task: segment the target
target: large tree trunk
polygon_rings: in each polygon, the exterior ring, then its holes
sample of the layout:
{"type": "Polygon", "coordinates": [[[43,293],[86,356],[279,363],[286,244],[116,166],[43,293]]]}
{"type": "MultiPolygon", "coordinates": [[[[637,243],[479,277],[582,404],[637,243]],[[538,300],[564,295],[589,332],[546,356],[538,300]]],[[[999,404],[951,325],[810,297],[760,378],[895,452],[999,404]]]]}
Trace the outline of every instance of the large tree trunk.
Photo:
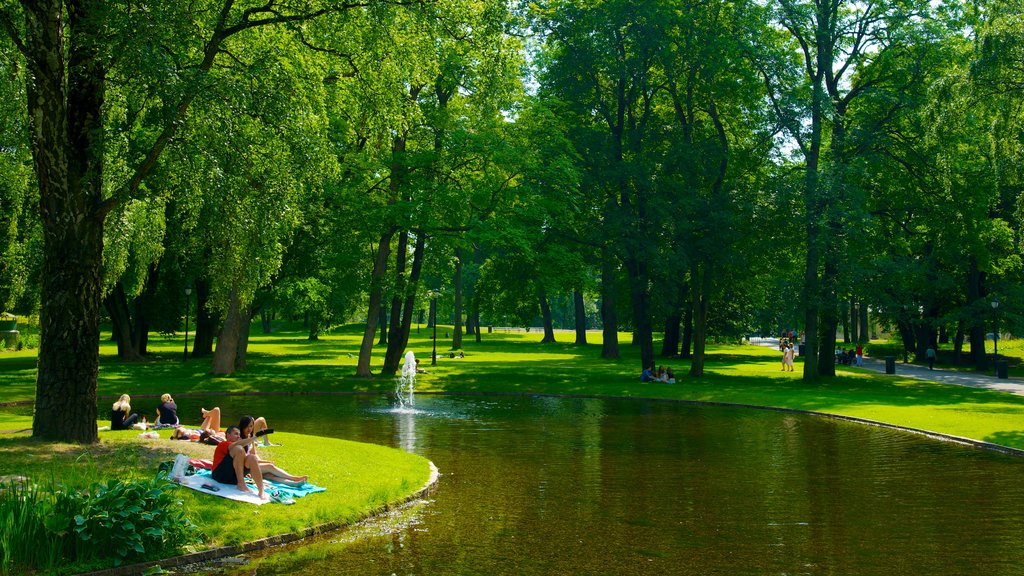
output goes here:
{"type": "Polygon", "coordinates": [[[142,292],[135,302],[135,309],[134,346],[139,355],[143,357],[147,354],[151,312],[156,308],[155,303],[158,297],[159,269],[157,265],[151,265],[148,272],[146,284],[142,292]]]}
{"type": "Polygon", "coordinates": [[[213,352],[213,346],[218,322],[218,318],[211,313],[208,306],[209,294],[209,283],[204,280],[195,280],[196,303],[195,332],[191,357],[196,358],[209,357],[213,352]]]}
{"type": "Polygon", "coordinates": [[[463,312],[462,307],[462,297],[463,293],[462,280],[462,252],[460,248],[455,248],[455,267],[453,284],[455,292],[454,301],[454,325],[451,349],[457,350],[462,348],[462,316],[463,312]]]}
{"type": "Polygon", "coordinates": [[[849,329],[845,332],[844,342],[849,343],[857,343],[861,340],[859,339],[858,320],[858,308],[856,299],[852,297],[849,300],[849,316],[847,321],[849,329]]]}
{"type": "Polygon", "coordinates": [[[869,344],[870,336],[870,328],[868,314],[868,307],[867,302],[861,300],[859,308],[860,326],[859,337],[858,342],[863,345],[869,344]]]}
{"type": "Polygon", "coordinates": [[[587,345],[587,339],[586,311],[583,292],[579,289],[574,289],[574,305],[575,327],[576,335],[575,344],[580,345],[587,345]]]}
{"type": "MultiPolygon", "coordinates": [[[[988,369],[988,362],[985,350],[985,332],[984,317],[976,318],[970,325],[969,334],[971,349],[971,360],[977,370],[983,371],[988,369]]],[[[972,255],[969,259],[967,302],[973,304],[979,301],[984,295],[982,291],[984,275],[979,268],[976,260],[972,255]]]]}
{"type": "Polygon", "coordinates": [[[143,360],[136,347],[138,340],[135,333],[130,310],[126,295],[123,288],[123,284],[119,281],[114,286],[103,302],[106,309],[111,319],[114,339],[117,343],[118,355],[121,360],[131,362],[143,360]]]}
{"type": "Polygon", "coordinates": [[[677,356],[680,344],[683,313],[683,308],[687,301],[687,293],[689,290],[689,286],[688,282],[681,282],[679,291],[676,298],[672,312],[667,316],[664,329],[664,334],[661,357],[670,357],[677,356]]]}
{"type": "Polygon", "coordinates": [[[371,377],[370,362],[381,304],[383,298],[384,278],[390,253],[390,244],[394,233],[393,229],[383,234],[379,242],[371,277],[371,286],[366,325],[360,349],[357,367],[356,376],[363,377],[371,377]]]}
{"type": "Polygon", "coordinates": [[[247,369],[247,352],[252,321],[256,314],[257,310],[253,310],[242,316],[242,323],[240,329],[238,346],[237,350],[235,366],[237,370],[241,371],[247,369]]]}
{"type": "Polygon", "coordinates": [[[473,322],[476,328],[475,337],[475,342],[480,343],[482,339],[480,316],[480,298],[479,293],[475,291],[472,303],[472,310],[473,322]]]}
{"type": "Polygon", "coordinates": [[[210,373],[216,375],[229,375],[235,372],[241,332],[245,323],[243,317],[245,313],[241,308],[239,298],[236,290],[232,288],[229,295],[228,309],[222,326],[217,338],[217,344],[215,349],[210,373]]]}
{"type": "Polygon", "coordinates": [[[602,333],[603,337],[601,358],[610,359],[616,359],[620,357],[618,341],[618,325],[615,298],[615,291],[614,272],[611,251],[609,247],[602,247],[601,277],[601,301],[602,333]]]}
{"type": "Polygon", "coordinates": [[[380,330],[379,338],[377,342],[378,346],[388,344],[388,313],[383,305],[379,307],[378,316],[378,323],[380,330]]]}
{"type": "Polygon", "coordinates": [[[692,346],[694,330],[694,307],[689,298],[684,305],[683,330],[683,334],[682,343],[680,349],[680,358],[687,359],[692,358],[692,346]]]}
{"type": "Polygon", "coordinates": [[[542,284],[537,283],[537,295],[541,310],[544,336],[540,343],[554,343],[556,342],[553,330],[553,324],[551,311],[546,292],[542,284]]]}
{"type": "Polygon", "coordinates": [[[837,342],[837,330],[841,316],[840,303],[836,293],[836,287],[838,280],[838,264],[836,260],[838,256],[832,246],[826,250],[822,284],[820,292],[821,302],[819,327],[818,370],[819,376],[832,377],[836,375],[835,353],[837,342]]]}
{"type": "Polygon", "coordinates": [[[692,298],[694,305],[694,327],[693,352],[689,374],[695,377],[703,376],[704,372],[707,328],[708,298],[710,291],[710,274],[709,265],[706,261],[698,267],[695,266],[691,273],[695,292],[692,298]]]}
{"type": "Polygon", "coordinates": [[[84,9],[64,11],[63,2],[50,0],[22,3],[27,18],[24,43],[30,75],[26,87],[33,165],[39,187],[43,245],[41,283],[40,336],[33,431],[35,438],[84,443],[97,442],[97,385],[103,237],[103,138],[102,113],[105,96],[105,70],[101,68],[100,46],[94,32],[85,26],[102,24],[97,18],[85,19],[84,9]]]}
{"type": "Polygon", "coordinates": [[[654,362],[651,322],[649,316],[649,296],[647,286],[648,279],[646,262],[642,262],[637,255],[631,255],[626,258],[626,267],[630,283],[630,292],[632,304],[635,342],[640,346],[640,358],[642,367],[650,367],[654,362]]]}
{"type": "MultiPolygon", "coordinates": [[[[395,281],[390,311],[390,321],[387,326],[393,343],[398,333],[402,322],[402,304],[406,294],[406,279],[407,253],[409,234],[407,230],[402,230],[399,234],[397,249],[395,253],[395,281]]],[[[384,369],[382,373],[393,372],[393,369],[389,369],[389,360],[393,360],[397,368],[397,359],[402,355],[402,350],[395,351],[396,346],[402,344],[400,336],[396,345],[390,345],[382,330],[382,339],[377,344],[389,344],[385,354],[384,369]]],[[[382,326],[385,325],[385,319],[382,315],[381,322],[382,326]]]]}
{"type": "MultiPolygon", "coordinates": [[[[414,249],[412,270],[407,283],[401,281],[404,298],[404,302],[400,307],[399,322],[392,322],[391,340],[385,355],[385,359],[381,374],[387,376],[392,376],[397,372],[409,340],[416,296],[422,265],[425,243],[425,236],[421,231],[417,236],[414,249]]],[[[393,308],[393,313],[397,312],[393,308]]]]}

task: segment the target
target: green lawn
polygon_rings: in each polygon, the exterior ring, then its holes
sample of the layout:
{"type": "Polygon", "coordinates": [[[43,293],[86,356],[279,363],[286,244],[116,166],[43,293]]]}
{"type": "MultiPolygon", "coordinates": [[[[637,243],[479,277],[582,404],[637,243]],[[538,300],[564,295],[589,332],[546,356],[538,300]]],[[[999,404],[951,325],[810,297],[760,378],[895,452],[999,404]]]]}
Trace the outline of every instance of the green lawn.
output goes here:
{"type": "MultiPolygon", "coordinates": [[[[777,350],[750,345],[710,345],[705,378],[687,378],[688,361],[676,359],[659,361],[674,367],[680,380],[676,385],[639,383],[638,353],[626,333],[621,336],[623,358],[612,361],[598,359],[601,334],[590,332],[588,346],[573,346],[571,333],[558,333],[559,343],[542,345],[536,332],[499,332],[484,334],[482,343],[466,337],[464,359],[441,358],[431,367],[429,359],[431,342],[426,328],[412,335],[410,346],[429,373],[418,376],[417,392],[532,393],[677,399],[784,407],[852,416],[1024,448],[1024,396],[920,381],[843,367],[839,376],[811,387],[802,381],[800,365],[794,373],[782,373],[777,350]]],[[[138,410],[155,403],[148,399],[170,390],[178,400],[190,394],[219,394],[231,392],[394,392],[394,379],[353,377],[361,330],[349,325],[310,343],[300,330],[280,330],[268,335],[254,333],[250,342],[249,369],[229,377],[208,376],[209,360],[181,361],[181,338],[152,337],[149,362],[121,363],[112,344],[102,344],[99,386],[102,415],[118,393],[131,393],[138,410]]],[[[328,520],[357,518],[381,503],[402,497],[427,481],[426,461],[399,451],[336,440],[277,434],[286,448],[274,452],[274,459],[293,472],[307,474],[330,490],[291,507],[272,505],[254,508],[184,491],[183,498],[214,545],[286,532],[328,520]],[[324,449],[339,455],[336,462],[319,458],[324,449]]],[[[99,446],[79,447],[38,443],[21,433],[0,434],[0,469],[39,474],[56,474],[66,478],[116,477],[146,474],[180,448],[179,443],[163,440],[142,443],[133,432],[103,433],[99,446]]],[[[0,353],[0,402],[31,401],[34,393],[34,351],[0,353]]],[[[0,408],[0,431],[31,427],[31,408],[23,407],[0,408]]],[[[382,361],[383,346],[374,349],[375,372],[382,361]]],[[[439,338],[451,327],[440,327],[439,338]]]]}

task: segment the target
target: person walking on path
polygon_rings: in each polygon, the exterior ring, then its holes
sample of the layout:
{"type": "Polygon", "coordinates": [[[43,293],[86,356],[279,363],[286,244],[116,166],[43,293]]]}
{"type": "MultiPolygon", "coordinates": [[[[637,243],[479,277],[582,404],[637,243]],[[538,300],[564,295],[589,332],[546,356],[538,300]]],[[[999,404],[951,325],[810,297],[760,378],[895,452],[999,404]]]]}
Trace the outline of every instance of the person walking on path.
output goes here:
{"type": "Polygon", "coordinates": [[[926,351],[926,357],[928,364],[929,370],[933,370],[934,364],[936,357],[936,352],[933,346],[929,346],[926,351]]]}
{"type": "Polygon", "coordinates": [[[863,367],[863,347],[860,343],[856,347],[856,366],[863,367]]]}

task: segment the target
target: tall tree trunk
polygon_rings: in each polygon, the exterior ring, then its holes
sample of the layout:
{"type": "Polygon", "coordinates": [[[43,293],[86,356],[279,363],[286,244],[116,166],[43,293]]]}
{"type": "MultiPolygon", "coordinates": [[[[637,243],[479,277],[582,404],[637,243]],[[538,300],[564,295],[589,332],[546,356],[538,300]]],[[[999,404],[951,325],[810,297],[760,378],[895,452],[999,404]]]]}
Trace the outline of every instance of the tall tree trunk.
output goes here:
{"type": "Polygon", "coordinates": [[[962,356],[963,352],[963,345],[965,337],[964,321],[961,319],[958,323],[954,344],[954,365],[961,365],[963,358],[962,356]]]}
{"type": "MultiPolygon", "coordinates": [[[[399,331],[402,321],[402,304],[406,294],[406,274],[408,242],[409,234],[408,230],[402,230],[399,234],[397,249],[395,253],[395,278],[394,291],[391,304],[389,330],[393,341],[399,331]]],[[[389,360],[394,354],[395,346],[389,345],[385,355],[384,370],[388,372],[389,360]]],[[[387,338],[382,335],[382,340],[377,344],[388,344],[387,338]]],[[[386,323],[383,316],[381,322],[382,326],[386,323]]],[[[399,336],[397,345],[401,345],[401,340],[399,336]]],[[[402,350],[399,350],[397,355],[401,356],[402,350]]]]}
{"type": "Polygon", "coordinates": [[[229,295],[228,309],[225,316],[223,324],[217,338],[217,344],[215,349],[210,373],[217,375],[231,375],[235,370],[241,333],[244,322],[242,317],[246,314],[241,308],[239,298],[236,290],[232,288],[229,295]]]}
{"type": "Polygon", "coordinates": [[[381,374],[387,376],[392,376],[397,372],[409,340],[415,302],[422,266],[425,244],[425,235],[421,232],[417,234],[414,250],[412,269],[407,283],[403,283],[404,299],[399,320],[393,329],[390,342],[385,355],[385,359],[381,374]]]}
{"type": "Polygon", "coordinates": [[[41,281],[40,337],[32,436],[43,439],[84,443],[97,442],[97,386],[103,238],[103,113],[106,71],[102,68],[98,32],[87,27],[101,25],[98,18],[87,19],[84,10],[64,10],[63,2],[50,0],[22,3],[26,18],[24,48],[29,71],[26,92],[33,165],[39,187],[43,245],[41,281]]]}
{"type": "Polygon", "coordinates": [[[553,328],[552,315],[546,292],[542,284],[537,283],[537,295],[541,310],[543,326],[544,336],[540,343],[556,343],[553,328]]]}
{"type": "Polygon", "coordinates": [[[383,345],[387,345],[388,341],[388,313],[385,307],[381,306],[378,311],[378,323],[380,330],[379,338],[377,344],[378,346],[383,345]]]}
{"type": "Polygon", "coordinates": [[[868,315],[868,307],[867,302],[861,300],[859,308],[860,330],[859,338],[858,342],[863,345],[869,344],[871,334],[868,315]]]}
{"type": "Polygon", "coordinates": [[[618,341],[618,323],[616,310],[614,272],[612,257],[610,248],[606,246],[602,248],[601,277],[601,301],[602,333],[603,337],[601,358],[610,359],[616,359],[620,357],[618,341]]]}
{"type": "MultiPolygon", "coordinates": [[[[985,350],[986,342],[985,337],[986,331],[983,317],[974,320],[969,327],[969,334],[971,349],[971,361],[977,370],[983,371],[988,369],[988,362],[985,350]]],[[[979,268],[976,260],[972,255],[969,259],[967,303],[974,304],[984,297],[983,290],[984,273],[979,268]]]]}
{"type": "Polygon", "coordinates": [[[897,328],[903,342],[904,356],[905,361],[909,350],[914,350],[916,347],[916,343],[915,334],[913,326],[913,321],[908,317],[898,319],[897,324],[897,328]]]}
{"type": "Polygon", "coordinates": [[[661,354],[662,357],[672,357],[678,355],[679,348],[681,341],[681,330],[682,320],[684,312],[683,309],[688,300],[689,282],[681,282],[676,298],[672,312],[667,315],[664,330],[664,336],[661,354]]]}
{"type": "Polygon", "coordinates": [[[266,307],[262,307],[260,313],[261,321],[261,325],[263,334],[270,334],[272,330],[271,321],[271,316],[269,311],[266,307]]]}
{"type": "Polygon", "coordinates": [[[707,261],[695,266],[691,273],[692,282],[695,292],[692,298],[694,304],[693,321],[694,327],[693,352],[689,374],[695,377],[703,376],[704,372],[707,324],[708,303],[707,299],[710,289],[710,273],[707,261]]]}
{"type": "Polygon", "coordinates": [[[208,306],[209,294],[209,283],[204,280],[195,280],[196,301],[195,332],[193,343],[192,358],[200,358],[212,356],[213,351],[213,344],[219,319],[211,314],[208,306]]]}
{"type": "Polygon", "coordinates": [[[111,319],[114,338],[117,344],[118,355],[121,360],[130,362],[139,361],[143,359],[136,349],[137,338],[135,336],[131,315],[126,295],[124,291],[122,282],[118,281],[103,301],[104,305],[111,319]]]}
{"type": "Polygon", "coordinates": [[[135,308],[134,346],[139,355],[143,357],[147,355],[151,312],[156,308],[155,304],[158,298],[157,288],[159,283],[159,266],[151,265],[148,272],[146,284],[140,296],[136,298],[135,308]]]}
{"type": "Polygon", "coordinates": [[[482,340],[482,336],[480,316],[480,296],[478,292],[474,290],[474,296],[472,300],[472,310],[473,322],[476,328],[475,337],[475,341],[479,344],[482,340]]]}
{"type": "Polygon", "coordinates": [[[587,345],[587,335],[586,312],[584,297],[581,289],[575,289],[573,294],[574,302],[574,307],[575,327],[576,335],[575,344],[580,345],[587,345]]]}
{"type": "Polygon", "coordinates": [[[683,331],[682,343],[680,349],[680,358],[687,359],[692,358],[692,346],[694,330],[694,307],[691,299],[688,299],[684,304],[683,331]]]}
{"type": "Polygon", "coordinates": [[[837,345],[837,332],[839,320],[842,315],[840,308],[840,303],[836,293],[839,272],[836,253],[833,247],[828,247],[826,252],[820,292],[821,298],[819,329],[819,345],[818,368],[819,376],[832,377],[836,375],[835,352],[837,345]]]}
{"type": "Polygon", "coordinates": [[[256,310],[242,314],[237,346],[235,366],[236,370],[243,371],[247,368],[247,352],[251,328],[252,318],[255,316],[256,310]]]}
{"type": "Polygon", "coordinates": [[[367,324],[364,331],[357,367],[356,376],[363,377],[372,377],[370,368],[371,356],[383,294],[384,282],[390,250],[390,245],[394,232],[393,228],[382,235],[379,243],[371,277],[371,286],[367,317],[367,324]]]}
{"type": "Polygon", "coordinates": [[[860,342],[860,331],[859,329],[860,319],[857,315],[857,300],[850,296],[850,317],[849,321],[850,325],[849,338],[844,338],[844,342],[860,342]]]}
{"type": "Polygon", "coordinates": [[[626,267],[630,283],[630,290],[633,312],[634,333],[636,342],[640,347],[640,359],[643,367],[650,367],[654,362],[651,322],[649,316],[649,297],[647,285],[648,280],[647,263],[642,261],[638,255],[634,254],[626,257],[626,267]]]}
{"type": "Polygon", "coordinates": [[[454,287],[455,291],[454,304],[454,325],[451,349],[462,349],[462,313],[463,315],[462,304],[463,289],[462,282],[462,252],[460,248],[455,248],[455,255],[454,287]]]}

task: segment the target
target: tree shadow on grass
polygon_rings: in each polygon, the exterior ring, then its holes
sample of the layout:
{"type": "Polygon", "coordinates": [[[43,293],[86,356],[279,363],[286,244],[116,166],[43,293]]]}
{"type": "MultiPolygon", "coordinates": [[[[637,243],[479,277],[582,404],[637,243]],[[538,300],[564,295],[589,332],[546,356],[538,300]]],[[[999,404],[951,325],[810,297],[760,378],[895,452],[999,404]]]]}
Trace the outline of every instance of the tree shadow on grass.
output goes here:
{"type": "Polygon", "coordinates": [[[983,438],[984,441],[996,444],[1022,449],[1024,449],[1024,430],[1019,430],[1017,431],[1003,431],[988,435],[983,438]]]}

